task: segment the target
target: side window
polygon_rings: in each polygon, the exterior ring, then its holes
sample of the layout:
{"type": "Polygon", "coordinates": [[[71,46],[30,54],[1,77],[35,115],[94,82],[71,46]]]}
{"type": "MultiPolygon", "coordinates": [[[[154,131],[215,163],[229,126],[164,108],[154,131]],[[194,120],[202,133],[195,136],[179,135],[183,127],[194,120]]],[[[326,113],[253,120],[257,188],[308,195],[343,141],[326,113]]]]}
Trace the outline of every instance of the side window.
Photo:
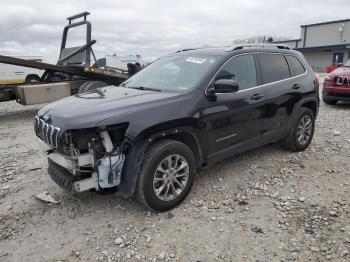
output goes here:
{"type": "Polygon", "coordinates": [[[234,80],[238,83],[240,91],[252,87],[257,86],[256,66],[255,65],[254,55],[241,55],[231,59],[219,72],[214,80],[225,79],[230,79],[234,80]]]}
{"type": "Polygon", "coordinates": [[[261,73],[262,83],[265,84],[285,79],[289,78],[290,76],[289,68],[286,60],[282,54],[258,54],[259,61],[261,69],[261,73]]]}
{"type": "Polygon", "coordinates": [[[298,58],[295,57],[290,55],[287,55],[286,58],[290,68],[291,74],[293,76],[301,75],[302,74],[306,72],[306,70],[303,65],[298,58]]]}

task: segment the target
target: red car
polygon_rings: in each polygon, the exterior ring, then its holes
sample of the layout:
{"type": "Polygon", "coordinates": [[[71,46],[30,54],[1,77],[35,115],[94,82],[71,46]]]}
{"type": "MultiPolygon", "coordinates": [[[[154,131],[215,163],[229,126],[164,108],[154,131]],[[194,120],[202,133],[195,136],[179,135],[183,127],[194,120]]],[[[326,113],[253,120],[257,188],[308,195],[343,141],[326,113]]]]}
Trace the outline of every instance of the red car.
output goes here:
{"type": "Polygon", "coordinates": [[[326,104],[333,105],[340,101],[350,101],[350,61],[344,65],[336,69],[327,75],[324,81],[322,94],[323,100],[326,104]]]}

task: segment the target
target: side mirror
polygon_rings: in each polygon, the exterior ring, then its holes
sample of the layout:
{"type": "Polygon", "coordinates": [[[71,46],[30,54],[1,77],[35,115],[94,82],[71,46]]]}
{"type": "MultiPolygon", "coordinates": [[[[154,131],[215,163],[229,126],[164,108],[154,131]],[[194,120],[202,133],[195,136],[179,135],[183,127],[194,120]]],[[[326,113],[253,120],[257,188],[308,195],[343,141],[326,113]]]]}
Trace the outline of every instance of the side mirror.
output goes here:
{"type": "Polygon", "coordinates": [[[214,83],[213,87],[208,90],[210,94],[230,93],[236,92],[239,90],[239,86],[237,82],[233,80],[229,79],[219,79],[214,83]]]}

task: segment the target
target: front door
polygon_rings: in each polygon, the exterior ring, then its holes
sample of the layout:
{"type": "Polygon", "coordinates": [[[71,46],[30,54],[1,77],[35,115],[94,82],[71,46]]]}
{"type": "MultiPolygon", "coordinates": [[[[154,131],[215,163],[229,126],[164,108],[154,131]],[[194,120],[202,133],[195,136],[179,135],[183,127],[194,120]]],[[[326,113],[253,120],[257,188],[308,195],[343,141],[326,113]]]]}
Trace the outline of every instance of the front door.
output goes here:
{"type": "Polygon", "coordinates": [[[217,94],[213,102],[208,99],[206,107],[202,112],[203,120],[207,125],[209,154],[230,148],[248,143],[259,136],[263,126],[263,118],[265,110],[265,98],[264,89],[257,87],[258,84],[255,54],[245,54],[236,56],[231,58],[216,75],[211,84],[220,79],[231,79],[236,81],[239,86],[239,91],[233,93],[217,94]]]}

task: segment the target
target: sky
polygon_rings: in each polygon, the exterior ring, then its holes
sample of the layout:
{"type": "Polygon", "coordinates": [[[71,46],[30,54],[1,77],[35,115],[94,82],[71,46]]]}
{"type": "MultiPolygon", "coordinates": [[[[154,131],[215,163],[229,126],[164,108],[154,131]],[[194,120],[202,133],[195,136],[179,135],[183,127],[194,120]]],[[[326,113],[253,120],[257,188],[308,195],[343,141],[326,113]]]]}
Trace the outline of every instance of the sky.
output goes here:
{"type": "MultiPolygon", "coordinates": [[[[338,11],[350,10],[350,0],[338,0],[336,5],[328,0],[292,0],[288,1],[270,0],[266,1],[260,0],[215,0],[133,0],[129,1],[111,0],[54,0],[0,0],[0,55],[14,55],[43,56],[46,61],[51,62],[57,61],[63,29],[67,22],[66,17],[85,11],[91,12],[89,19],[92,23],[92,38],[98,41],[93,47],[98,58],[113,54],[121,55],[140,54],[145,58],[153,59],[180,49],[192,47],[209,46],[228,46],[236,39],[243,39],[255,36],[270,35],[288,38],[300,38],[300,25],[328,21],[350,18],[350,14],[338,11]]],[[[71,46],[81,44],[84,38],[82,29],[69,34],[71,46]]]]}

